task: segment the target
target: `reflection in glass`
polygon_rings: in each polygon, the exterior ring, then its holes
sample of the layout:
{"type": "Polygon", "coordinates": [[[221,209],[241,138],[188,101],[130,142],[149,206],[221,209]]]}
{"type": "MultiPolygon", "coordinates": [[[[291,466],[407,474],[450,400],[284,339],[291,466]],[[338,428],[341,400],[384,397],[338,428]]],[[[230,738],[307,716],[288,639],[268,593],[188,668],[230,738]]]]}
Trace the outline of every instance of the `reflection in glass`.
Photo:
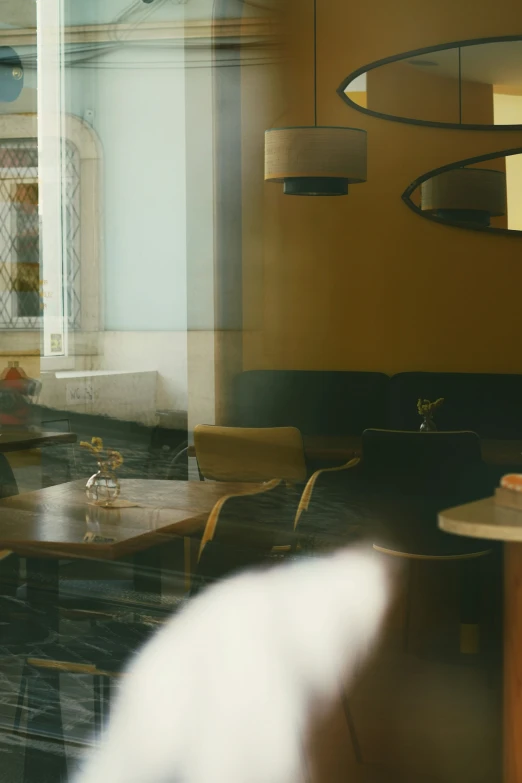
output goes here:
{"type": "MultiPolygon", "coordinates": [[[[83,2],[79,0],[10,0],[0,4],[0,338],[0,376],[15,364],[41,393],[38,400],[17,407],[15,423],[21,428],[60,429],[56,421],[67,420],[69,432],[81,441],[110,431],[111,443],[126,456],[121,478],[172,478],[172,462],[188,442],[189,365],[192,361],[191,423],[214,419],[216,270],[219,262],[236,265],[226,274],[237,283],[229,296],[239,298],[242,238],[238,196],[246,186],[256,204],[264,191],[263,179],[242,154],[245,142],[263,158],[263,132],[287,108],[279,68],[275,14],[281,0],[221,3],[176,0],[83,2]]],[[[73,445],[46,450],[40,465],[18,477],[20,490],[41,488],[41,484],[76,479],[86,482],[93,469],[73,445]]],[[[240,308],[223,308],[227,336],[242,326],[240,308]]],[[[7,422],[12,396],[0,389],[0,418],[7,422]]],[[[188,476],[187,461],[175,462],[176,478],[188,476]]]]}
{"type": "Polygon", "coordinates": [[[439,123],[457,125],[522,125],[522,40],[498,41],[478,43],[438,50],[427,50],[415,55],[400,55],[392,61],[371,67],[368,71],[347,82],[343,94],[357,106],[388,117],[418,122],[439,123]]]}
{"type": "Polygon", "coordinates": [[[423,212],[427,212],[443,219],[484,227],[489,226],[492,217],[500,217],[506,215],[506,177],[504,172],[479,168],[464,168],[450,170],[434,176],[421,184],[420,207],[423,212]]]}
{"type": "Polygon", "coordinates": [[[436,170],[432,175],[421,178],[421,182],[408,188],[403,197],[408,205],[423,217],[433,217],[440,221],[457,224],[465,228],[477,228],[493,230],[500,229],[511,231],[522,231],[522,150],[509,154],[501,154],[494,158],[475,163],[456,162],[454,167],[441,172],[436,170]]]}

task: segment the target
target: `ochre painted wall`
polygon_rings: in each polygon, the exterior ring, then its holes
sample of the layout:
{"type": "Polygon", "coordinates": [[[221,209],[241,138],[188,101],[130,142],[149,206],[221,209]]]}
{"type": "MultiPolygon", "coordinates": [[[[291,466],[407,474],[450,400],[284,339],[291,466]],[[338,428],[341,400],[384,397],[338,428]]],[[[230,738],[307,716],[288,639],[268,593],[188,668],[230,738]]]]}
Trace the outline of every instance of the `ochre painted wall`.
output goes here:
{"type": "MultiPolygon", "coordinates": [[[[265,191],[260,210],[245,210],[251,223],[243,239],[244,369],[273,368],[376,370],[392,373],[406,370],[522,372],[522,240],[441,226],[419,218],[402,203],[401,194],[409,183],[426,171],[459,159],[522,145],[522,132],[440,130],[370,118],[344,104],[335,90],[351,71],[376,59],[425,46],[478,37],[522,33],[522,7],[517,0],[460,0],[457,11],[454,0],[424,3],[413,0],[318,0],[318,123],[362,127],[368,131],[368,183],[351,187],[348,198],[285,198],[279,185],[262,184],[262,136],[260,132],[248,181],[244,182],[244,204],[265,191]]],[[[273,125],[312,123],[312,0],[286,0],[288,60],[281,70],[287,111],[273,125]]],[[[244,88],[243,99],[253,105],[244,88]]]]}

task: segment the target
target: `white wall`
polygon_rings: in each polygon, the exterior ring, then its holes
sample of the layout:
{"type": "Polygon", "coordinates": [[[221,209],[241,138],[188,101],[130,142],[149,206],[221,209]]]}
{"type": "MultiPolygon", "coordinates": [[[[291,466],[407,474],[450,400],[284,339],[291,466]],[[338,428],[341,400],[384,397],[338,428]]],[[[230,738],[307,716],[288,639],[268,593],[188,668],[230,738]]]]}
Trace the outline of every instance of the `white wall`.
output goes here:
{"type": "MultiPolygon", "coordinates": [[[[213,57],[209,45],[186,48],[157,40],[139,44],[117,40],[108,52],[83,51],[85,59],[66,68],[66,111],[90,122],[100,139],[103,158],[101,205],[103,224],[101,297],[105,330],[97,341],[99,353],[76,357],[77,369],[139,372],[157,370],[158,378],[154,405],[158,408],[188,408],[190,421],[211,421],[214,414],[214,246],[213,57]]],[[[212,20],[215,0],[157,0],[149,5],[123,0],[64,0],[67,25],[193,19],[212,20]]],[[[238,0],[229,0],[225,13],[231,17],[264,15],[257,3],[251,7],[238,0]]],[[[229,69],[228,54],[222,51],[223,67],[229,69]]],[[[25,97],[34,103],[34,93],[25,97]]]]}
{"type": "Polygon", "coordinates": [[[187,341],[185,332],[106,331],[102,336],[103,342],[102,353],[104,367],[116,370],[149,371],[156,370],[158,374],[158,381],[156,403],[158,409],[187,410],[188,405],[187,384],[187,341]]]}
{"type": "Polygon", "coordinates": [[[185,79],[182,52],[132,50],[119,50],[96,59],[84,67],[68,69],[68,111],[90,121],[100,138],[103,154],[104,273],[102,278],[106,330],[167,330],[186,331],[187,323],[186,309],[185,112],[185,79]]]}
{"type": "MultiPolygon", "coordinates": [[[[158,370],[158,386],[155,404],[157,408],[187,408],[187,259],[185,79],[184,48],[163,45],[157,41],[138,46],[122,42],[118,48],[67,69],[67,111],[89,121],[100,138],[103,157],[103,175],[102,210],[104,225],[102,288],[101,294],[105,331],[99,343],[98,369],[138,371],[158,370]]],[[[68,24],[106,23],[115,20],[131,3],[118,0],[97,1],[86,4],[68,0],[68,24]]],[[[136,4],[137,12],[128,22],[144,20],[143,12],[152,22],[164,18],[183,18],[184,8],[169,1],[148,7],[136,4]]]]}

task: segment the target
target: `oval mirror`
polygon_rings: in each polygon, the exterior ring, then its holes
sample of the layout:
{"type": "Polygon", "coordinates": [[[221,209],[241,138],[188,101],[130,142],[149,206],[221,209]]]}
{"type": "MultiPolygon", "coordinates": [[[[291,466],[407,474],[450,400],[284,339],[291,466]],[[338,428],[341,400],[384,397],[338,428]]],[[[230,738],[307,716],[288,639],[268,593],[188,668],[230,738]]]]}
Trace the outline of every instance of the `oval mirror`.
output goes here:
{"type": "Polygon", "coordinates": [[[522,234],[522,147],[456,162],[424,174],[408,187],[402,197],[408,207],[422,217],[438,222],[463,228],[500,233],[513,233],[522,234]]]}
{"type": "Polygon", "coordinates": [[[512,36],[504,38],[484,39],[459,42],[404,53],[378,61],[357,70],[342,83],[338,91],[340,95],[350,106],[370,115],[390,120],[431,126],[472,129],[522,129],[522,36],[512,36]]]}

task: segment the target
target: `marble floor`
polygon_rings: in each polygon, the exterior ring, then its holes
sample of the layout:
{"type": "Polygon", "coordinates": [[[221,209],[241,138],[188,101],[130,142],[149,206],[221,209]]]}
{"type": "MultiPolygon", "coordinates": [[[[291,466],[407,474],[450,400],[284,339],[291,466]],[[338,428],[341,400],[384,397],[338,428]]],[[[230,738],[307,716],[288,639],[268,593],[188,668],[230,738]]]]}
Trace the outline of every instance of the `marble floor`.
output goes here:
{"type": "MultiPolygon", "coordinates": [[[[482,656],[439,655],[420,647],[417,651],[405,653],[401,648],[401,637],[391,629],[378,652],[351,690],[346,703],[340,698],[326,719],[317,728],[309,748],[310,783],[344,783],[348,781],[382,783],[395,780],[408,783],[489,783],[500,780],[500,677],[482,656]],[[347,703],[352,726],[347,720],[347,703]]],[[[14,655],[0,663],[0,783],[60,783],[54,772],[56,758],[65,756],[69,775],[75,767],[80,756],[93,741],[93,678],[87,674],[60,674],[60,703],[64,742],[63,748],[43,734],[23,735],[24,726],[35,725],[35,718],[24,705],[20,734],[13,734],[13,723],[22,669],[21,657],[14,655]],[[37,777],[24,776],[24,755],[28,746],[40,760],[37,777]]],[[[44,682],[36,712],[53,711],[55,698],[44,682]]],[[[88,631],[78,626],[77,637],[88,631]]],[[[69,627],[66,634],[75,636],[73,628],[69,627]]]]}
{"type": "MultiPolygon", "coordinates": [[[[423,584],[415,586],[411,638],[405,650],[403,628],[404,608],[400,600],[376,656],[348,693],[350,723],[347,719],[346,703],[341,697],[310,739],[309,764],[310,783],[452,783],[497,783],[501,778],[501,676],[498,623],[487,621],[483,630],[483,655],[460,655],[458,649],[458,626],[455,573],[427,567],[423,584]]],[[[56,709],[56,691],[47,693],[43,682],[34,715],[24,706],[20,733],[13,732],[16,704],[20,691],[23,657],[15,653],[0,658],[0,783],[65,783],[56,771],[65,757],[69,777],[79,758],[94,740],[93,678],[87,674],[63,674],[59,676],[59,704],[63,727],[63,745],[31,729],[48,710],[56,709]],[[24,775],[24,757],[29,747],[38,763],[24,775]]],[[[26,492],[41,480],[39,461],[18,464],[14,470],[26,492]]],[[[489,619],[499,616],[498,594],[499,574],[491,572],[486,582],[488,593],[498,595],[487,608],[489,619]]],[[[59,630],[75,640],[92,631],[88,623],[69,623],[59,630]]],[[[183,592],[182,577],[173,576],[163,582],[164,594],[175,596],[183,592]]],[[[127,472],[142,471],[145,455],[137,452],[127,460],[127,472]]],[[[64,471],[69,464],[66,451],[53,457],[64,471]]],[[[91,578],[93,565],[87,565],[91,578]]]]}

